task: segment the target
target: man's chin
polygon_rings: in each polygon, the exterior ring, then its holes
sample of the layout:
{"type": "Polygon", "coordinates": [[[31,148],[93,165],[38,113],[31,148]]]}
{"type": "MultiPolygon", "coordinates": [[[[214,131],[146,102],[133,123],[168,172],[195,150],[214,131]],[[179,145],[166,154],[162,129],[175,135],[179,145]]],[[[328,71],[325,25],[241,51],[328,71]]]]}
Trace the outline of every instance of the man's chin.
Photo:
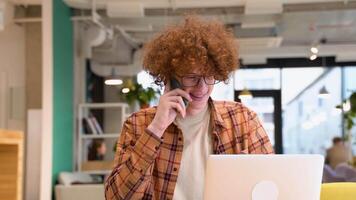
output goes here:
{"type": "Polygon", "coordinates": [[[205,105],[208,101],[209,97],[205,97],[200,99],[198,98],[191,98],[194,100],[188,103],[195,106],[200,106],[205,105]]]}
{"type": "Polygon", "coordinates": [[[190,96],[193,101],[200,102],[206,101],[208,98],[208,93],[204,93],[206,94],[200,96],[196,96],[192,94],[190,94],[190,96]]]}

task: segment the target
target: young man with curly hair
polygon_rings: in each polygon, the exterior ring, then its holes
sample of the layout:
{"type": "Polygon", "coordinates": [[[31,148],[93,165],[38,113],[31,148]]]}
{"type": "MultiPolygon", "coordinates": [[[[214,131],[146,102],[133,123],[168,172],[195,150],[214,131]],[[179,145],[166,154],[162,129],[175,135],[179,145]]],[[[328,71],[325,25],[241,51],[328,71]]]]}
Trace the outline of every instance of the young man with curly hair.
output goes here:
{"type": "Polygon", "coordinates": [[[230,73],[238,68],[238,51],[233,34],[225,29],[223,25],[216,21],[206,21],[194,16],[188,16],[182,24],[170,27],[146,44],[143,64],[145,69],[154,76],[157,84],[165,85],[165,92],[160,98],[158,106],[141,110],[131,115],[124,124],[118,143],[115,159],[115,166],[105,185],[105,191],[106,199],[155,199],[198,200],[203,199],[204,179],[208,154],[266,154],[273,153],[273,149],[267,135],[255,113],[240,103],[223,101],[213,101],[210,97],[214,84],[227,80],[230,73]],[[182,87],[177,89],[171,89],[170,83],[171,79],[176,79],[182,87]],[[188,101],[187,107],[183,100],[188,101]]]}

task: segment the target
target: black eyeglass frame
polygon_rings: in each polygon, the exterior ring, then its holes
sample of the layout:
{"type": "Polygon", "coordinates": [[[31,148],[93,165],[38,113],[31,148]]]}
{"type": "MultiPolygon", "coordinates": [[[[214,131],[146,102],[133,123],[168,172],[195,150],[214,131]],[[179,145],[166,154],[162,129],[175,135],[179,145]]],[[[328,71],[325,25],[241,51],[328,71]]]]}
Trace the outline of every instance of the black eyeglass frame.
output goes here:
{"type": "Polygon", "coordinates": [[[214,85],[222,81],[218,80],[217,81],[214,77],[215,76],[209,76],[195,75],[191,74],[193,75],[185,75],[183,76],[175,75],[181,79],[180,84],[185,87],[194,87],[198,85],[200,83],[201,79],[203,79],[205,83],[205,84],[210,85],[214,85]],[[188,78],[189,77],[195,77],[193,78],[199,77],[199,78],[194,85],[188,85],[184,84],[184,78],[188,78]],[[208,83],[206,79],[207,78],[213,77],[214,78],[214,83],[208,83]]]}

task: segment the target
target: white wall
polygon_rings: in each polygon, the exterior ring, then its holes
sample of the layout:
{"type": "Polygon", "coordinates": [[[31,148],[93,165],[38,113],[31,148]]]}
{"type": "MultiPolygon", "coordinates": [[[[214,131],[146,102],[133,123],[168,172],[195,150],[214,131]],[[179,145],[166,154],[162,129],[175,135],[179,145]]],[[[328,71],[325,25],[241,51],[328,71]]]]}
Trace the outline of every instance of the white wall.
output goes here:
{"type": "Polygon", "coordinates": [[[39,109],[30,109],[27,114],[27,136],[26,141],[27,145],[26,146],[26,162],[25,175],[26,173],[25,182],[25,200],[38,200],[40,192],[39,184],[32,184],[37,183],[40,178],[40,170],[39,166],[41,165],[41,142],[42,134],[41,130],[42,128],[41,123],[42,111],[39,109]]]}
{"type": "Polygon", "coordinates": [[[1,79],[6,78],[0,81],[1,86],[0,87],[0,128],[9,129],[20,130],[24,131],[25,127],[25,93],[24,89],[25,83],[25,29],[19,25],[11,24],[6,26],[4,30],[0,32],[0,69],[1,79]]]}

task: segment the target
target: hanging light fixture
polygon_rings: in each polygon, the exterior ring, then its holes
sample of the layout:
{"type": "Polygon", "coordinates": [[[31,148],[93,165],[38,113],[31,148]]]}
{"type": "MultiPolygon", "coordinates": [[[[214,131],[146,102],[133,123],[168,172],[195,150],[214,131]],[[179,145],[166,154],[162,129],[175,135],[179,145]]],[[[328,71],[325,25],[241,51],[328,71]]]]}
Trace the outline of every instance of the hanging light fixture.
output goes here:
{"type": "Polygon", "coordinates": [[[105,81],[105,84],[108,85],[121,85],[123,82],[123,80],[118,78],[115,73],[115,69],[113,66],[111,74],[105,81]]]}
{"type": "Polygon", "coordinates": [[[314,60],[318,57],[318,54],[320,50],[321,45],[326,44],[327,40],[326,38],[322,38],[317,42],[316,42],[311,46],[310,51],[310,55],[309,59],[313,61],[314,60]]]}
{"type": "Polygon", "coordinates": [[[312,54],[317,54],[319,51],[319,44],[314,44],[316,45],[312,45],[310,49],[310,50],[312,54]]]}
{"type": "Polygon", "coordinates": [[[244,100],[253,98],[253,96],[251,92],[245,87],[244,88],[240,93],[238,97],[240,98],[238,99],[244,100]]]}
{"type": "Polygon", "coordinates": [[[311,46],[310,51],[310,55],[309,59],[312,61],[316,59],[318,57],[319,47],[319,43],[315,43],[315,44],[311,46]]]}
{"type": "Polygon", "coordinates": [[[310,50],[313,54],[317,54],[319,51],[317,46],[312,46],[310,50]]]}
{"type": "Polygon", "coordinates": [[[320,90],[318,96],[320,98],[324,99],[329,97],[330,95],[330,94],[327,90],[325,86],[323,86],[320,90]]]}
{"type": "Polygon", "coordinates": [[[105,80],[105,84],[108,85],[120,85],[124,82],[120,79],[115,78],[112,78],[105,80]]]}
{"type": "Polygon", "coordinates": [[[312,61],[316,59],[317,57],[317,55],[316,54],[312,54],[310,57],[310,61],[311,59],[312,61]]]}

